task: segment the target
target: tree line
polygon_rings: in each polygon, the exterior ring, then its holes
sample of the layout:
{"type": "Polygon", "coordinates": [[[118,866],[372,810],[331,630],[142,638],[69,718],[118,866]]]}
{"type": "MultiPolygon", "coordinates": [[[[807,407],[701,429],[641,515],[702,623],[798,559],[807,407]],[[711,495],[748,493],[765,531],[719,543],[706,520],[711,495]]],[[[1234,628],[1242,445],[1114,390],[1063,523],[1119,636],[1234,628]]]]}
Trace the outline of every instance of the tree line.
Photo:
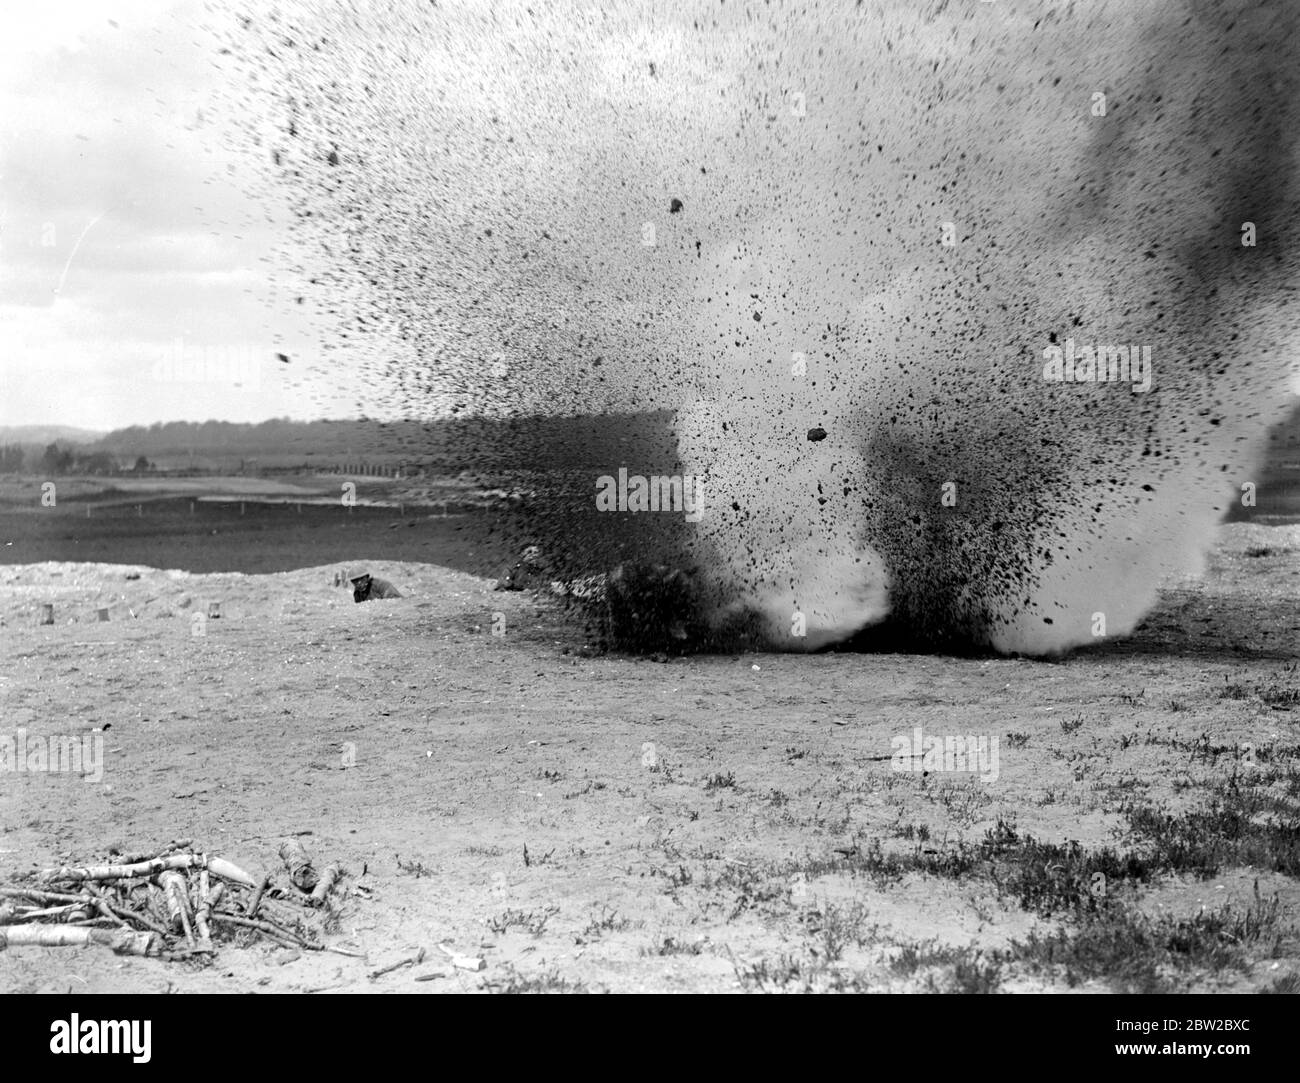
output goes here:
{"type": "Polygon", "coordinates": [[[18,444],[0,445],[0,474],[26,472],[46,476],[85,475],[111,476],[129,470],[135,473],[142,473],[153,469],[153,464],[143,455],[137,457],[129,468],[116,456],[101,450],[89,450],[74,446],[61,448],[56,441],[47,445],[40,456],[27,454],[30,449],[18,444]]]}

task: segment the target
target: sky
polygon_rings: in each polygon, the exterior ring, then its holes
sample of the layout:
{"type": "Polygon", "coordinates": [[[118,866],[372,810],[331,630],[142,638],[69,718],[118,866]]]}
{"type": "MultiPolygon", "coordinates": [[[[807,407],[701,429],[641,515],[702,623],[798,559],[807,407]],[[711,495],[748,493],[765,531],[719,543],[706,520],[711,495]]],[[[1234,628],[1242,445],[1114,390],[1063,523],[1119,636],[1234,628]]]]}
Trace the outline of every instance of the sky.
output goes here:
{"type": "Polygon", "coordinates": [[[250,164],[225,147],[212,113],[219,77],[211,57],[217,46],[194,27],[206,17],[197,0],[54,0],[7,10],[0,46],[0,425],[61,424],[99,430],[170,420],[258,421],[273,417],[344,416],[353,412],[336,390],[302,383],[303,360],[314,342],[310,328],[284,304],[274,305],[269,261],[280,225],[266,217],[277,212],[247,198],[240,181],[250,164]]]}
{"type": "Polygon", "coordinates": [[[306,372],[319,353],[320,338],[285,297],[276,302],[272,282],[274,249],[285,233],[283,212],[245,195],[253,163],[224,144],[217,103],[222,80],[213,58],[217,40],[196,28],[209,17],[201,0],[49,0],[8,10],[0,43],[0,425],[60,424],[100,430],[170,420],[256,421],[274,417],[356,416],[345,380],[313,381],[306,372]]]}

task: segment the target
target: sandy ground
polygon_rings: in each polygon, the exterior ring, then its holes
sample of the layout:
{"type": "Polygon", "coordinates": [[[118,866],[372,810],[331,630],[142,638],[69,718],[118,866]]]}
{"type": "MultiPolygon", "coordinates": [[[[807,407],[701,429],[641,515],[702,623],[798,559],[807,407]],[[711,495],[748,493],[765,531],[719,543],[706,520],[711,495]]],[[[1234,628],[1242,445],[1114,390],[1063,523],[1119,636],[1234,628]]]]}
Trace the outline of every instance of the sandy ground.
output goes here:
{"type": "MultiPolygon", "coordinates": [[[[0,953],[3,991],[456,991],[529,987],[624,991],[729,991],[763,984],[743,978],[788,960],[817,960],[829,914],[851,915],[859,934],[812,983],[848,973],[860,988],[919,989],[925,974],[900,975],[890,964],[904,944],[998,946],[1054,923],[1024,910],[988,883],[911,874],[889,884],[834,867],[835,853],[876,844],[902,850],[923,825],[933,846],[981,838],[1000,818],[1042,839],[1116,846],[1115,794],[1135,788],[1172,809],[1196,787],[1234,768],[1232,758],[1191,762],[1179,740],[1293,749],[1300,740],[1300,710],[1219,695],[1226,681],[1253,687],[1300,680],[1300,527],[1226,526],[1204,581],[1173,586],[1135,638],[1080,652],[1062,662],[885,654],[705,656],[659,662],[586,650],[582,621],[531,595],[493,592],[491,582],[428,565],[357,560],[397,585],[407,597],[359,606],[332,584],[333,566],[275,575],[193,575],[117,565],[49,564],[0,567],[3,734],[64,735],[106,729],[103,779],[23,772],[0,775],[0,883],[70,858],[80,862],[185,836],[257,873],[275,870],[278,839],[297,832],[319,861],[346,865],[351,893],[332,941],[368,959],[225,944],[210,967],[117,957],[101,949],[13,949],[0,953]],[[890,738],[919,726],[932,733],[1002,735],[998,779],[892,771],[890,738]],[[483,972],[458,971],[438,961],[436,942],[485,958],[483,972]],[[366,973],[425,947],[427,961],[371,981],[366,973]],[[56,624],[38,624],[41,603],[54,602],[56,624]],[[210,601],[222,612],[193,634],[210,601]]],[[[1275,892],[1292,931],[1300,912],[1295,878],[1243,867],[1206,880],[1174,878],[1145,890],[1142,906],[1177,914],[1275,892]]],[[[1198,979],[1193,988],[1251,989],[1300,968],[1295,941],[1249,969],[1198,979]]],[[[1061,981],[1006,973],[1003,989],[1065,988],[1061,981]]]]}

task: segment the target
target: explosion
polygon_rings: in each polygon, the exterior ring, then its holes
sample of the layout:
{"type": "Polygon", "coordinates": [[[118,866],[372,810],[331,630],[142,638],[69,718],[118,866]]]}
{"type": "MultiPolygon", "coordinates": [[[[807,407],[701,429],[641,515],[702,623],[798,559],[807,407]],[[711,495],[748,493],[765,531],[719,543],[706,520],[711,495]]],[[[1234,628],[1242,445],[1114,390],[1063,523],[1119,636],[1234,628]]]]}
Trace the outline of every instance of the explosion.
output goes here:
{"type": "MultiPolygon", "coordinates": [[[[296,224],[282,273],[330,319],[329,346],[366,374],[371,414],[504,420],[573,415],[670,415],[674,452],[591,466],[572,448],[528,447],[529,459],[581,463],[543,478],[512,465],[548,502],[528,531],[575,574],[589,565],[615,515],[637,520],[621,553],[641,566],[610,585],[619,627],[647,620],[706,640],[742,625],[772,648],[806,650],[845,640],[887,619],[922,640],[1046,656],[1133,630],[1166,578],[1195,572],[1222,516],[1252,481],[1268,429],[1290,411],[1297,353],[1296,9],[1248,2],[1024,6],[891,0],[846,11],[838,3],[557,6],[392,3],[348,9],[300,4],[220,23],[238,137],[263,164],[266,199],[288,199],[296,224]],[[632,476],[695,479],[704,501],[696,522],[668,510],[593,510],[621,466],[632,476]]],[[[521,452],[484,435],[465,457],[483,471],[521,452]]]]}

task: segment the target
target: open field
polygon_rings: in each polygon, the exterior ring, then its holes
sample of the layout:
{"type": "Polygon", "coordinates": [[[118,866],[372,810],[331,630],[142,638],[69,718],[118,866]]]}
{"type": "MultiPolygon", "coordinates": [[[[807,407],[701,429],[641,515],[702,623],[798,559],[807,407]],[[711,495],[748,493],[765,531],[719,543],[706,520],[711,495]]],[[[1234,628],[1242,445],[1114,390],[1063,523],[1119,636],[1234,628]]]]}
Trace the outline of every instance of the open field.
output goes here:
{"type": "MultiPolygon", "coordinates": [[[[59,479],[55,506],[41,506],[39,481],[31,479],[0,480],[0,565],[56,561],[119,563],[196,572],[283,572],[350,559],[358,553],[383,554],[387,559],[426,562],[494,579],[518,554],[521,545],[535,540],[505,491],[460,478],[406,479],[305,475],[290,482],[251,477],[59,479]],[[339,498],[344,481],[355,486],[355,506],[345,506],[339,498]]],[[[644,550],[648,525],[643,518],[606,516],[573,559],[583,572],[618,562],[624,549],[644,550]]],[[[536,529],[549,517],[551,537],[571,529],[576,517],[598,515],[587,499],[576,509],[573,498],[551,504],[542,499],[546,512],[527,520],[536,529]]]]}
{"type": "Polygon", "coordinates": [[[117,565],[21,564],[0,569],[0,647],[12,661],[0,678],[7,730],[76,735],[107,726],[103,779],[8,773],[0,791],[0,880],[184,835],[258,873],[275,869],[278,838],[298,832],[320,862],[342,861],[353,879],[332,942],[366,954],[366,960],[224,943],[208,968],[67,948],[0,952],[0,988],[7,990],[928,990],[1281,990],[1300,989],[1300,527],[1225,526],[1204,582],[1173,584],[1135,637],[1079,652],[1061,662],[890,653],[706,656],[659,661],[593,653],[581,620],[548,598],[491,592],[491,582],[424,562],[372,559],[395,551],[364,530],[341,530],[337,557],[390,578],[407,597],[359,606],[330,584],[333,565],[267,575],[169,573],[117,565]],[[893,739],[922,727],[927,735],[983,735],[998,740],[997,775],[895,770],[893,739]],[[487,960],[481,974],[450,969],[432,948],[440,940],[487,960]],[[366,976],[424,945],[430,958],[372,981],[366,976]],[[223,615],[192,636],[191,615],[220,599],[223,615]],[[36,624],[44,601],[55,602],[58,624],[36,624]]]}
{"type": "Polygon", "coordinates": [[[44,560],[126,563],[201,572],[281,572],[345,560],[359,552],[383,553],[392,558],[473,568],[483,575],[496,575],[507,556],[506,547],[492,541],[492,521],[483,514],[445,514],[432,508],[411,508],[401,517],[397,508],[261,502],[233,502],[193,501],[183,498],[151,501],[138,512],[135,501],[94,508],[89,518],[83,510],[0,511],[1,563],[27,563],[44,560]]]}

